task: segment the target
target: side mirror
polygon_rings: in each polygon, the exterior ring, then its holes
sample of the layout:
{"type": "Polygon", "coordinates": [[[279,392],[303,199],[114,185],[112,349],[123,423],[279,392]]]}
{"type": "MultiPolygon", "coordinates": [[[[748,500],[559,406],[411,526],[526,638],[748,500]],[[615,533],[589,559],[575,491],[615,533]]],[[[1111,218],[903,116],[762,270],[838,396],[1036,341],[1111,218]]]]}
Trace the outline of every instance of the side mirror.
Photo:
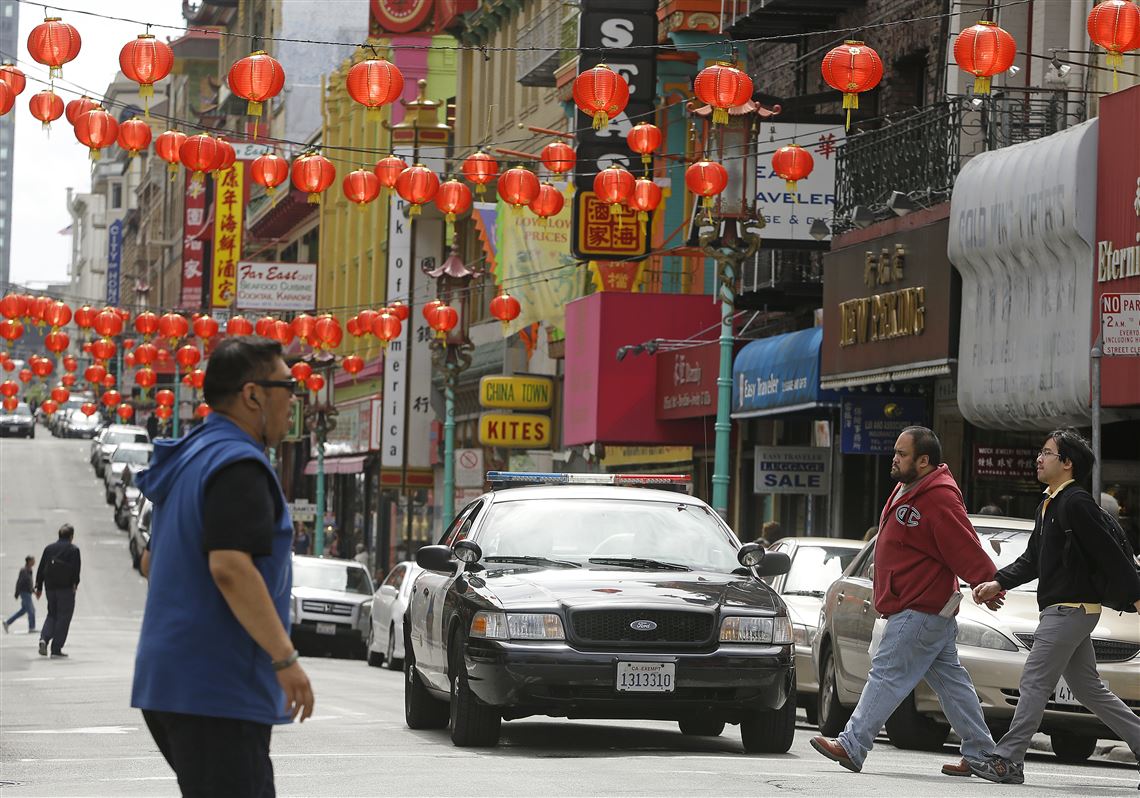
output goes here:
{"type": "Polygon", "coordinates": [[[430,545],[417,550],[415,557],[417,565],[424,569],[437,572],[454,573],[457,569],[459,564],[453,557],[452,549],[444,545],[430,545]]]}
{"type": "Polygon", "coordinates": [[[765,551],[762,546],[754,542],[743,544],[737,552],[738,561],[747,568],[755,567],[764,559],[765,551]]]}
{"type": "Polygon", "coordinates": [[[476,563],[481,559],[482,555],[481,548],[474,541],[468,540],[459,540],[453,547],[454,557],[465,564],[471,564],[476,563]]]}
{"type": "Polygon", "coordinates": [[[874,579],[874,575],[875,567],[873,561],[868,568],[868,576],[867,578],[873,581],[874,579]]]}
{"type": "Polygon", "coordinates": [[[738,561],[745,567],[751,569],[752,573],[760,577],[781,575],[787,573],[790,569],[790,557],[785,553],[766,550],[757,543],[746,543],[737,551],[738,561]]]}

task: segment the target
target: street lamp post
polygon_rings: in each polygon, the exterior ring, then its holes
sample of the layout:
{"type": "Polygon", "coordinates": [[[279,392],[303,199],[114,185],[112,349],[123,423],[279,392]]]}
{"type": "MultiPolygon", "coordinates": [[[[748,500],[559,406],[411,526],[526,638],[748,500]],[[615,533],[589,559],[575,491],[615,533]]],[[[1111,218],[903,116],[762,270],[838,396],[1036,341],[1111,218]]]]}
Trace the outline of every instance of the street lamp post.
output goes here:
{"type": "MultiPolygon", "coordinates": [[[[331,400],[332,388],[331,376],[320,393],[328,393],[324,396],[318,395],[317,401],[307,406],[305,410],[305,428],[316,437],[317,463],[315,509],[316,518],[314,526],[314,556],[322,556],[324,548],[324,524],[326,493],[324,460],[325,448],[328,433],[336,428],[337,411],[331,400]]],[[[314,363],[313,373],[318,374],[322,370],[323,364],[314,363]]]]}
{"type": "Polygon", "coordinates": [[[760,243],[759,231],[765,224],[755,209],[756,141],[757,105],[751,100],[731,110],[728,124],[711,125],[712,109],[708,106],[693,108],[694,115],[704,120],[703,138],[708,158],[725,166],[729,180],[710,215],[710,226],[703,229],[699,239],[702,250],[717,263],[718,292],[721,304],[720,335],[720,357],[718,369],[712,507],[723,519],[728,520],[730,473],[731,403],[736,281],[744,263],[755,255],[760,243]]]}

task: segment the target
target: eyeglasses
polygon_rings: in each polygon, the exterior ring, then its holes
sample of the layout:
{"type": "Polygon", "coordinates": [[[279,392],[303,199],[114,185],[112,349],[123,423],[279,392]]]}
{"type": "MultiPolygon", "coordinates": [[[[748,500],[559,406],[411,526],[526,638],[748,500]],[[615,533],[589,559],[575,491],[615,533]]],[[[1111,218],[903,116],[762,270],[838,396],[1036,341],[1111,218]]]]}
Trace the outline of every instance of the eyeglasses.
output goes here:
{"type": "Polygon", "coordinates": [[[1041,459],[1047,459],[1049,456],[1060,457],[1059,453],[1050,450],[1042,449],[1037,453],[1037,457],[1041,459]]]}
{"type": "Polygon", "coordinates": [[[298,384],[297,380],[293,379],[285,380],[257,380],[249,381],[253,384],[268,388],[274,387],[287,389],[291,391],[295,391],[298,384]]]}

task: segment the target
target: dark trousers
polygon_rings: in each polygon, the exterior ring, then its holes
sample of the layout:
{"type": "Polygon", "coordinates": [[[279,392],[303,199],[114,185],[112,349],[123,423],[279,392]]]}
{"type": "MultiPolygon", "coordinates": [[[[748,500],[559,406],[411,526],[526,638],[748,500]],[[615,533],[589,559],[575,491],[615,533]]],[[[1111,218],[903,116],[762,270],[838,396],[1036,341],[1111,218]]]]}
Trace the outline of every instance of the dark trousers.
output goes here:
{"type": "Polygon", "coordinates": [[[274,798],[275,792],[272,762],[269,755],[271,726],[248,721],[147,710],[143,710],[145,722],[159,749],[175,773],[184,798],[274,798]]]}
{"type": "Polygon", "coordinates": [[[66,641],[75,606],[75,590],[72,588],[46,589],[48,613],[41,632],[40,639],[51,643],[51,653],[59,654],[66,641]]]}
{"type": "Polygon", "coordinates": [[[33,599],[33,594],[30,592],[19,592],[19,599],[22,607],[12,615],[5,621],[5,625],[9,626],[16,620],[26,614],[28,615],[29,632],[34,632],[36,627],[35,612],[35,607],[33,599]]]}

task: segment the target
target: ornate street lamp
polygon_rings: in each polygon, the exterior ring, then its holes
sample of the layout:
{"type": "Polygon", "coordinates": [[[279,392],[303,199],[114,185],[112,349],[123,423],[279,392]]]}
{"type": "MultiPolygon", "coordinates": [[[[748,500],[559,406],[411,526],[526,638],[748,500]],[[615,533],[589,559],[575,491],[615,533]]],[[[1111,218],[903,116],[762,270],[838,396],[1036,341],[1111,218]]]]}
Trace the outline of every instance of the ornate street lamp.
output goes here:
{"type": "Polygon", "coordinates": [[[309,380],[319,376],[321,385],[318,390],[313,391],[316,397],[314,401],[307,404],[304,413],[305,429],[315,436],[317,445],[316,504],[316,521],[314,525],[314,556],[322,556],[324,548],[325,484],[324,451],[328,433],[336,428],[338,412],[332,401],[332,368],[336,361],[331,357],[322,357],[318,355],[311,360],[312,373],[309,380]]]}

